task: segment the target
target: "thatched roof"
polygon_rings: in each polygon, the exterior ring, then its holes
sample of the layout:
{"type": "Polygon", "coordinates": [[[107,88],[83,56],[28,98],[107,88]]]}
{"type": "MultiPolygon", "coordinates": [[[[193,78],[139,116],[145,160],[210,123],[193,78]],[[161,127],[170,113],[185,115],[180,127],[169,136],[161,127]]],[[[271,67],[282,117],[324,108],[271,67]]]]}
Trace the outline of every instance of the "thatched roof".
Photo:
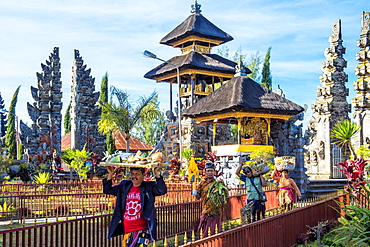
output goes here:
{"type": "MultiPolygon", "coordinates": [[[[168,62],[172,63],[178,66],[180,70],[191,69],[198,69],[208,71],[215,71],[225,73],[232,75],[236,74],[235,73],[235,69],[236,63],[220,56],[216,54],[206,54],[193,51],[187,54],[171,58],[168,62]]],[[[162,76],[167,73],[176,73],[176,68],[168,63],[163,63],[156,67],[145,74],[144,77],[150,79],[154,79],[158,77],[162,76]]],[[[251,73],[249,69],[247,69],[247,73],[251,73]]]]}
{"type": "Polygon", "coordinates": [[[162,39],[159,44],[171,45],[172,43],[182,39],[187,36],[194,35],[208,38],[220,41],[224,41],[220,44],[233,40],[231,36],[220,29],[208,20],[201,14],[192,14],[184,21],[162,39]]]}
{"type": "Polygon", "coordinates": [[[296,115],[304,110],[302,107],[275,93],[249,78],[245,76],[239,76],[231,79],[231,80],[209,95],[207,97],[203,98],[183,112],[183,116],[187,116],[193,118],[209,116],[231,112],[240,112],[265,113],[283,115],[296,115]]]}

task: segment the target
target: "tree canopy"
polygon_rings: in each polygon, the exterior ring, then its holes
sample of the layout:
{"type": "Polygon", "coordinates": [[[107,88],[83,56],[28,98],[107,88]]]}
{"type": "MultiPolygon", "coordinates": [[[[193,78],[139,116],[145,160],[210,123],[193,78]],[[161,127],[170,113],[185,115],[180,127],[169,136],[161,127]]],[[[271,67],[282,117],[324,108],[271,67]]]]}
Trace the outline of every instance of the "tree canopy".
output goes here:
{"type": "MultiPolygon", "coordinates": [[[[147,119],[143,119],[140,121],[136,130],[139,138],[146,143],[153,146],[157,144],[160,141],[161,135],[166,125],[164,114],[163,112],[159,112],[161,113],[159,114],[153,118],[147,119]]],[[[158,95],[156,95],[150,104],[151,104],[150,108],[157,109],[159,111],[159,106],[158,95]]]]}
{"type": "Polygon", "coordinates": [[[0,137],[1,137],[5,136],[6,130],[7,121],[7,117],[5,112],[2,112],[2,110],[5,110],[5,106],[4,101],[1,95],[1,92],[0,95],[0,137]]]}
{"type": "Polygon", "coordinates": [[[267,88],[267,89],[272,90],[272,78],[270,68],[270,61],[271,51],[271,47],[269,47],[267,51],[263,65],[262,71],[262,75],[261,84],[267,88]]]}
{"type": "Polygon", "coordinates": [[[6,134],[5,146],[7,147],[9,154],[9,158],[14,159],[18,158],[17,155],[17,142],[15,134],[16,122],[16,112],[15,114],[16,105],[18,98],[18,94],[20,89],[19,85],[13,95],[9,108],[8,120],[8,124],[6,134]]]}
{"type": "Polygon", "coordinates": [[[64,123],[63,121],[64,129],[64,135],[68,134],[71,130],[71,118],[70,114],[71,102],[70,102],[67,107],[64,117],[64,123]]]}
{"type": "Polygon", "coordinates": [[[248,55],[245,53],[243,53],[242,47],[239,47],[235,53],[235,54],[231,56],[229,50],[229,48],[225,45],[224,45],[217,50],[217,54],[232,61],[237,62],[241,61],[244,65],[252,71],[253,72],[247,76],[257,82],[259,82],[260,78],[260,69],[262,61],[258,51],[254,54],[251,54],[248,59],[248,55]]]}
{"type": "MultiPolygon", "coordinates": [[[[100,91],[100,97],[99,101],[103,102],[104,103],[108,103],[109,92],[108,91],[108,72],[106,72],[102,79],[100,91]]],[[[106,134],[106,150],[108,154],[112,154],[116,152],[115,142],[112,131],[110,131],[110,132],[106,134]]],[[[104,111],[104,109],[101,110],[104,111]]]]}
{"type": "Polygon", "coordinates": [[[139,123],[143,121],[148,121],[157,118],[161,113],[156,106],[154,102],[157,95],[155,91],[148,97],[141,96],[135,104],[131,104],[128,93],[113,86],[111,86],[111,95],[116,97],[117,103],[113,101],[107,103],[103,102],[99,102],[102,108],[102,114],[99,120],[98,124],[98,128],[101,133],[106,134],[112,131],[116,132],[119,131],[123,132],[126,136],[126,152],[130,152],[130,144],[129,140],[135,127],[137,127],[139,123]]]}

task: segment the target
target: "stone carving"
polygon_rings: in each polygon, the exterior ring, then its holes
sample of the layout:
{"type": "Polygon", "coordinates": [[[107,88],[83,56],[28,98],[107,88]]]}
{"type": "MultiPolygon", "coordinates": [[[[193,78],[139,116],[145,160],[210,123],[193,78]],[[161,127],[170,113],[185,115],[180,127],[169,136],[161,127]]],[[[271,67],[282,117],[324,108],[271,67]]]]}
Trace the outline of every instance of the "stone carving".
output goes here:
{"type": "Polygon", "coordinates": [[[305,163],[308,170],[308,174],[313,179],[319,179],[323,178],[327,179],[331,177],[333,166],[333,155],[330,136],[331,131],[335,124],[341,121],[349,118],[350,106],[347,101],[349,90],[345,84],[348,80],[348,75],[343,71],[347,67],[347,63],[343,56],[346,50],[343,44],[341,29],[341,19],[334,23],[332,29],[332,34],[329,38],[330,47],[325,50],[324,54],[326,59],[322,64],[322,68],[323,74],[319,77],[321,85],[317,89],[317,98],[312,106],[313,115],[308,126],[308,130],[305,132],[306,144],[306,155],[305,163]]]}
{"type": "Polygon", "coordinates": [[[362,12],[362,27],[361,31],[360,38],[357,42],[357,46],[361,49],[356,55],[356,59],[358,60],[359,64],[355,69],[355,74],[357,75],[357,79],[354,83],[354,88],[357,92],[355,98],[352,98],[352,102],[355,109],[354,116],[354,121],[362,127],[360,131],[356,137],[353,143],[356,148],[359,148],[360,145],[364,145],[365,140],[370,137],[370,132],[369,128],[364,128],[364,126],[369,126],[370,122],[369,113],[370,115],[370,83],[369,79],[370,75],[370,70],[369,66],[370,62],[370,44],[369,40],[370,36],[370,12],[362,12]]]}
{"type": "Polygon", "coordinates": [[[320,143],[318,155],[319,155],[320,159],[325,159],[325,144],[322,140],[320,143]]]}
{"type": "Polygon", "coordinates": [[[174,114],[171,110],[167,110],[165,114],[169,122],[173,122],[177,119],[176,118],[174,114]]]}
{"type": "Polygon", "coordinates": [[[61,90],[62,86],[60,68],[59,48],[55,46],[49,57],[45,64],[41,64],[42,72],[37,74],[37,87],[31,87],[31,95],[35,101],[33,104],[27,103],[27,107],[28,113],[32,121],[31,127],[28,126],[21,121],[20,124],[20,137],[24,146],[26,155],[29,157],[42,155],[45,160],[55,151],[59,156],[61,152],[61,124],[62,116],[61,112],[62,106],[62,94],[61,90]]]}
{"type": "Polygon", "coordinates": [[[104,150],[105,137],[97,131],[97,123],[102,111],[98,106],[97,103],[100,93],[95,91],[95,79],[90,74],[92,69],[86,69],[86,65],[83,64],[83,60],[78,50],[75,50],[74,55],[74,64],[72,68],[73,75],[72,78],[72,85],[71,89],[72,93],[71,100],[71,148],[82,149],[85,144],[88,151],[96,153],[102,153],[104,150]]]}
{"type": "Polygon", "coordinates": [[[235,67],[235,73],[234,77],[243,76],[247,76],[246,69],[246,68],[242,61],[240,59],[235,67]]]}
{"type": "Polygon", "coordinates": [[[274,92],[282,97],[286,98],[285,97],[285,93],[284,95],[282,88],[281,90],[280,85],[276,86],[279,87],[275,90],[274,91],[274,92]]]}
{"type": "Polygon", "coordinates": [[[315,151],[311,151],[310,160],[311,158],[310,163],[315,166],[319,165],[318,164],[318,162],[317,153],[315,151]]]}

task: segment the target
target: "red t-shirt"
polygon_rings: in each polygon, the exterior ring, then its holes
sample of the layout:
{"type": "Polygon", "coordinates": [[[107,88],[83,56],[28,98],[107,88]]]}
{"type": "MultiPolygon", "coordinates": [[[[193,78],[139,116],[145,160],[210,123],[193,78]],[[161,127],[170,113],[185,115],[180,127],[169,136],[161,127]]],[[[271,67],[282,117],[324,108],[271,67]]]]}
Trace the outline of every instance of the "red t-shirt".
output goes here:
{"type": "Polygon", "coordinates": [[[126,205],[125,212],[123,217],[125,234],[135,231],[142,230],[148,230],[148,227],[146,219],[143,216],[141,205],[140,196],[140,187],[138,187],[132,186],[127,196],[126,201],[126,205]]]}

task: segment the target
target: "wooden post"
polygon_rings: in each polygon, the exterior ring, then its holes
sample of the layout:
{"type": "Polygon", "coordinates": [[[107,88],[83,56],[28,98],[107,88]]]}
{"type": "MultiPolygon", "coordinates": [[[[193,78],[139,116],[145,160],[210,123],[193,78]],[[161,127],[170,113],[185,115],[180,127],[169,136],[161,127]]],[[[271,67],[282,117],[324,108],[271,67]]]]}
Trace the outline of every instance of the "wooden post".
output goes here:
{"type": "Polygon", "coordinates": [[[216,146],[216,136],[217,132],[216,134],[217,128],[217,123],[218,119],[216,118],[213,123],[213,146],[216,146]]]}
{"type": "Polygon", "coordinates": [[[239,118],[237,119],[238,123],[238,144],[241,145],[241,134],[242,125],[241,121],[242,123],[242,118],[239,118]]]}

